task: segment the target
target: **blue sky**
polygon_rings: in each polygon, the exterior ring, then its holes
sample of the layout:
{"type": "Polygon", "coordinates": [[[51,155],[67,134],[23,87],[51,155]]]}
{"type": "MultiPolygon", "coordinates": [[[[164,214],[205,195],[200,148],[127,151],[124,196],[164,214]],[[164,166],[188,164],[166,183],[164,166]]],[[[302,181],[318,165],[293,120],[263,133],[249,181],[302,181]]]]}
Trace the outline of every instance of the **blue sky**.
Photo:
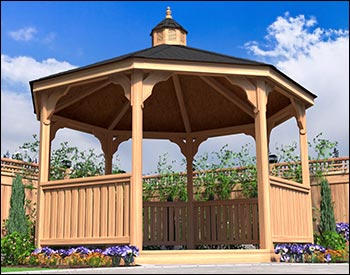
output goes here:
{"type": "Polygon", "coordinates": [[[108,2],[92,1],[85,2],[75,1],[66,2],[56,1],[2,1],[1,5],[2,11],[1,15],[2,27],[1,36],[2,44],[1,51],[11,56],[28,55],[38,60],[54,57],[58,60],[65,60],[77,66],[85,65],[141,49],[150,47],[151,42],[149,34],[152,28],[164,18],[166,6],[170,6],[173,12],[174,19],[189,31],[188,40],[189,46],[241,57],[252,58],[243,47],[246,42],[252,40],[261,41],[266,34],[266,27],[278,17],[289,11],[291,16],[302,14],[309,16],[315,16],[320,26],[324,28],[340,29],[348,29],[349,19],[349,4],[345,2],[319,1],[301,2],[275,1],[271,2],[259,1],[129,1],[112,1],[108,2]],[[32,41],[19,43],[8,37],[8,32],[20,29],[27,26],[32,26],[36,28],[36,38],[32,41]]]}
{"type": "MultiPolygon", "coordinates": [[[[309,139],[322,132],[324,138],[339,142],[340,155],[349,156],[349,31],[349,3],[345,1],[221,1],[90,1],[86,2],[2,1],[1,6],[1,108],[1,153],[13,152],[26,141],[31,140],[32,133],[38,133],[40,123],[36,121],[30,96],[28,81],[60,71],[93,63],[145,48],[151,47],[150,33],[152,28],[164,19],[166,7],[171,6],[173,18],[188,31],[187,45],[193,47],[230,55],[267,62],[272,64],[319,96],[314,106],[308,110],[309,139]]],[[[159,142],[156,151],[154,147],[155,141],[145,141],[144,146],[144,173],[154,171],[160,153],[169,152],[169,158],[180,159],[181,155],[175,145],[170,145],[165,141],[159,142]]],[[[200,152],[216,150],[228,142],[233,150],[244,142],[254,142],[241,135],[235,137],[224,137],[208,141],[200,147],[200,152]]],[[[284,126],[273,131],[272,143],[298,141],[298,133],[294,121],[288,121],[284,126]]],[[[71,138],[73,146],[78,138],[83,149],[90,147],[100,150],[97,142],[90,137],[82,136],[75,132],[67,130],[68,135],[59,134],[56,143],[71,138]]],[[[120,147],[118,153],[126,170],[128,170],[130,161],[130,141],[120,147]]]]}

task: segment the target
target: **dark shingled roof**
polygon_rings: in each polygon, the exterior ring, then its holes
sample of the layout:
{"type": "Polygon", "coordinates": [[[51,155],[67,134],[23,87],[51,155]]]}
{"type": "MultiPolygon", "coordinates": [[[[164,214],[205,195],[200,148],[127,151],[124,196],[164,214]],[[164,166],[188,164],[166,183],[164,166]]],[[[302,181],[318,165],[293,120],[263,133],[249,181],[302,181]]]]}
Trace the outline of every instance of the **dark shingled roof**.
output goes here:
{"type": "Polygon", "coordinates": [[[163,20],[153,28],[150,35],[152,35],[153,31],[165,28],[179,29],[183,30],[186,34],[188,33],[181,25],[171,18],[166,18],[163,20]]]}
{"type": "Polygon", "coordinates": [[[42,78],[30,81],[31,91],[33,82],[44,80],[71,73],[80,71],[98,66],[120,61],[131,58],[139,58],[161,60],[183,61],[196,62],[203,62],[220,64],[245,65],[268,66],[291,81],[316,98],[317,96],[313,94],[298,83],[286,75],[270,64],[250,60],[217,53],[203,50],[181,45],[171,45],[164,44],[138,51],[100,62],[55,74],[42,78]]]}
{"type": "Polygon", "coordinates": [[[130,58],[140,58],[151,59],[164,60],[183,61],[198,62],[219,63],[241,65],[269,65],[267,64],[250,60],[217,53],[203,50],[180,45],[171,45],[164,44],[138,51],[107,60],[82,67],[74,69],[59,73],[35,80],[29,82],[47,79],[58,76],[102,65],[115,62],[124,60],[130,58]]]}

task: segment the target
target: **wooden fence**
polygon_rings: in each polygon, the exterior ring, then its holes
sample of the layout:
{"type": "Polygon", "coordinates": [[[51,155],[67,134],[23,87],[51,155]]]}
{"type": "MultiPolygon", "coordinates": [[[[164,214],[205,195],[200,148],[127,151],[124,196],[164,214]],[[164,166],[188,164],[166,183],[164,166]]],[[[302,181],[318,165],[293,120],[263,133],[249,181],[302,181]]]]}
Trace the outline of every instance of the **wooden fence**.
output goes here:
{"type": "Polygon", "coordinates": [[[194,245],[243,244],[259,244],[258,227],[258,201],[256,197],[251,199],[242,199],[218,201],[193,202],[194,212],[193,220],[189,220],[188,213],[188,204],[185,202],[143,202],[144,214],[143,243],[145,246],[152,245],[187,245],[188,238],[192,238],[194,245]],[[194,224],[194,229],[193,236],[189,236],[188,231],[189,222],[194,224]]]}
{"type": "Polygon", "coordinates": [[[34,214],[35,208],[36,207],[37,193],[38,164],[32,163],[25,163],[21,161],[9,159],[1,158],[1,236],[5,235],[4,234],[3,221],[8,218],[9,214],[10,204],[10,200],[12,189],[12,182],[17,174],[23,176],[23,182],[25,186],[25,197],[28,203],[26,205],[26,213],[29,215],[34,214]]]}

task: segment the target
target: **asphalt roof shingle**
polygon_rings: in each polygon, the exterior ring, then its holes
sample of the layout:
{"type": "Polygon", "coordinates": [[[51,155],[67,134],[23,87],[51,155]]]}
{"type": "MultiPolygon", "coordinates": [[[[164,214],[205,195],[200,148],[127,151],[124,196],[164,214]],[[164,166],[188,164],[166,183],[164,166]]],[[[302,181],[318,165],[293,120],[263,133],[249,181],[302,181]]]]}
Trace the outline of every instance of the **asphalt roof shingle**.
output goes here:
{"type": "Polygon", "coordinates": [[[173,45],[163,44],[156,46],[152,47],[110,59],[95,63],[85,66],[63,72],[55,74],[42,78],[31,81],[30,82],[46,79],[70,73],[75,72],[94,67],[110,63],[121,61],[130,58],[142,58],[149,59],[168,60],[179,61],[200,62],[219,63],[239,65],[270,65],[264,63],[250,60],[217,53],[203,50],[181,45],[173,45]]]}
{"type": "Polygon", "coordinates": [[[152,35],[153,31],[156,30],[166,28],[179,29],[183,30],[186,34],[188,33],[182,26],[173,19],[171,18],[166,18],[163,20],[153,28],[150,35],[152,35]]]}

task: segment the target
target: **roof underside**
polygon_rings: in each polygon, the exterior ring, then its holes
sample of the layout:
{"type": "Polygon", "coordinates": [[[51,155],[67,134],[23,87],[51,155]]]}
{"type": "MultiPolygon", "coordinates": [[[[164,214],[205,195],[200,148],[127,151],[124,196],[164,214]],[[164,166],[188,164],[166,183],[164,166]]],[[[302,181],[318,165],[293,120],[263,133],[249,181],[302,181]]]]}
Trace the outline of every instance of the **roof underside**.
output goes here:
{"type": "MultiPolygon", "coordinates": [[[[198,76],[184,75],[178,75],[185,108],[190,126],[191,132],[196,132],[250,124],[254,124],[254,119],[232,102],[219,93],[198,76]]],[[[105,87],[58,111],[55,115],[79,122],[88,124],[113,131],[131,131],[131,107],[129,106],[119,121],[115,123],[116,119],[125,105],[130,105],[121,86],[110,83],[105,87]]],[[[181,109],[174,84],[173,79],[169,78],[168,80],[156,84],[151,95],[144,103],[143,116],[143,128],[145,132],[163,132],[186,133],[186,129],[184,120],[182,116],[181,109]]],[[[290,100],[286,97],[276,91],[270,92],[267,110],[267,118],[291,104],[290,100]]],[[[105,82],[100,80],[93,85],[88,84],[70,89],[67,95],[60,100],[56,105],[59,106],[71,99],[81,97],[85,92],[101,85],[105,82]]],[[[244,91],[240,88],[236,86],[230,85],[226,79],[222,77],[216,77],[214,82],[219,83],[233,93],[239,98],[246,101],[246,96],[244,91]]]]}

